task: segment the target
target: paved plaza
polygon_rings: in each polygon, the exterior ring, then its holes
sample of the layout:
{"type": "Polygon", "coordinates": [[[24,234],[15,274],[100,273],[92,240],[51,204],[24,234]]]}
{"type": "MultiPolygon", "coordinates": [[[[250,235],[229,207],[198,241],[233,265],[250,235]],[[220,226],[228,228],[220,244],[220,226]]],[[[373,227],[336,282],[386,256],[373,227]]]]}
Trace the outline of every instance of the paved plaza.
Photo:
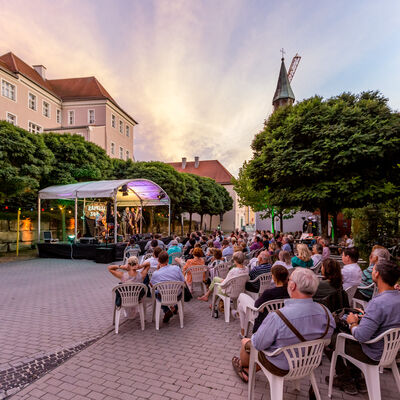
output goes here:
{"type": "MultiPolygon", "coordinates": [[[[193,300],[185,305],[185,327],[180,329],[178,316],[174,317],[168,325],[161,324],[159,332],[155,330],[154,323],[146,322],[146,329],[141,332],[139,321],[135,319],[122,322],[118,336],[112,330],[112,312],[111,289],[117,281],[106,270],[106,266],[89,261],[38,259],[29,261],[0,264],[0,321],[1,371],[14,367],[45,354],[54,354],[64,349],[72,349],[65,362],[49,364],[53,368],[20,391],[13,395],[11,399],[154,399],[247,399],[247,385],[240,381],[233,371],[231,361],[232,355],[237,355],[240,343],[238,319],[225,324],[224,318],[212,319],[207,304],[193,300]]],[[[399,399],[391,372],[385,371],[381,376],[383,398],[390,400],[399,399]]],[[[304,381],[301,386],[301,392],[297,393],[291,383],[285,385],[284,400],[308,400],[308,382],[304,381]]],[[[327,386],[324,381],[329,365],[325,358],[323,364],[316,372],[322,398],[327,399],[327,386]]],[[[270,399],[265,377],[258,373],[256,387],[256,399],[270,399]]],[[[350,396],[335,390],[333,399],[368,399],[367,395],[350,396]]]]}

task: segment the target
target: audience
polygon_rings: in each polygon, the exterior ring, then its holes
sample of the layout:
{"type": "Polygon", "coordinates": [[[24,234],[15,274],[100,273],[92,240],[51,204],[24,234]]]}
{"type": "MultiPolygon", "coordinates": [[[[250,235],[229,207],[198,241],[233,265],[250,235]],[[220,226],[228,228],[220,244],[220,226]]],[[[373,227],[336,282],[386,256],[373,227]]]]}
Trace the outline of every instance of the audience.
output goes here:
{"type": "Polygon", "coordinates": [[[228,257],[232,256],[234,252],[233,247],[232,247],[227,239],[224,239],[222,242],[222,256],[224,257],[228,257]]]}
{"type": "MultiPolygon", "coordinates": [[[[205,262],[203,257],[204,255],[202,249],[198,247],[197,247],[193,249],[193,258],[188,260],[187,260],[185,264],[183,259],[177,258],[175,259],[182,268],[182,271],[185,276],[185,279],[190,291],[192,292],[192,275],[190,272],[186,273],[187,270],[191,267],[198,265],[205,265],[205,262]]],[[[205,275],[204,278],[205,280],[205,275]]]]}
{"type": "Polygon", "coordinates": [[[314,244],[312,248],[312,255],[311,257],[313,261],[313,264],[314,266],[322,260],[323,247],[321,244],[317,243],[318,244],[314,244]]]}
{"type": "MultiPolygon", "coordinates": [[[[279,310],[306,340],[312,340],[324,338],[329,340],[335,327],[335,323],[331,314],[323,305],[313,302],[312,297],[315,293],[319,284],[317,276],[310,270],[303,268],[296,268],[291,275],[287,287],[290,299],[285,300],[285,306],[279,310]]],[[[284,321],[276,311],[268,314],[257,330],[250,339],[243,338],[239,357],[233,357],[232,364],[239,377],[244,381],[248,382],[248,371],[251,346],[260,351],[258,358],[265,368],[275,375],[282,376],[286,375],[289,369],[286,358],[283,353],[273,357],[267,356],[261,351],[272,352],[278,348],[300,342],[300,340],[284,321]]]]}
{"type": "Polygon", "coordinates": [[[330,258],[331,253],[329,247],[329,241],[326,239],[322,239],[322,237],[319,241],[319,244],[321,244],[323,248],[322,253],[322,260],[330,258]]]}
{"type": "Polygon", "coordinates": [[[250,251],[254,251],[262,248],[263,246],[263,244],[261,238],[259,236],[255,236],[255,237],[251,246],[250,247],[250,251]]]}
{"type": "Polygon", "coordinates": [[[277,265],[281,265],[285,267],[287,269],[292,269],[291,258],[292,258],[289,252],[288,252],[281,250],[278,255],[278,259],[273,265],[273,266],[277,265]]]}
{"type": "MultiPolygon", "coordinates": [[[[253,280],[257,278],[258,276],[262,274],[269,273],[271,270],[271,258],[268,253],[263,252],[262,251],[258,257],[258,265],[251,269],[249,273],[249,280],[253,280]]],[[[260,288],[260,282],[258,281],[253,283],[250,282],[246,282],[246,290],[252,292],[259,293],[258,292],[260,288]]]]}
{"type": "Polygon", "coordinates": [[[170,257],[169,258],[169,262],[170,264],[173,262],[171,254],[176,253],[181,253],[181,247],[179,247],[178,242],[178,241],[174,239],[170,242],[170,246],[167,252],[170,257]]]}
{"type": "Polygon", "coordinates": [[[285,251],[289,252],[290,254],[292,251],[292,249],[290,245],[289,240],[287,236],[283,236],[282,243],[282,250],[285,251]]]}

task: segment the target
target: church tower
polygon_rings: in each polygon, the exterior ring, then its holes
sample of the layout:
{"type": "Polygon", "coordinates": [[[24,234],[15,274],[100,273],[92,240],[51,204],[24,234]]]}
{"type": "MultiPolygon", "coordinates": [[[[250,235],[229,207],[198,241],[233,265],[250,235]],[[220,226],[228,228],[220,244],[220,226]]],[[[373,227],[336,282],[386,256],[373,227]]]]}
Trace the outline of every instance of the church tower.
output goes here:
{"type": "Polygon", "coordinates": [[[275,112],[279,107],[288,105],[292,105],[294,103],[295,97],[290,85],[287,72],[284,61],[284,56],[281,60],[281,66],[277,86],[273,99],[272,103],[274,107],[275,112]]]}

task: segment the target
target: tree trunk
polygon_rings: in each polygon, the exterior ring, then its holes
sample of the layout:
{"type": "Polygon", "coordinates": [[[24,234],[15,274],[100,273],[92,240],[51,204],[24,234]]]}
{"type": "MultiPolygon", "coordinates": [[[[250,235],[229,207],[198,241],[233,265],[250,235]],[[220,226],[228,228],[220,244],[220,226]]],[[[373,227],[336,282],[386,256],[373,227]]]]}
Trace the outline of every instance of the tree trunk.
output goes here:
{"type": "Polygon", "coordinates": [[[189,222],[188,231],[189,235],[191,233],[192,225],[192,213],[189,213],[189,222]]]}
{"type": "Polygon", "coordinates": [[[279,213],[280,223],[280,232],[283,233],[283,213],[281,213],[283,212],[279,213]]]}
{"type": "Polygon", "coordinates": [[[211,231],[212,223],[212,217],[214,216],[210,215],[210,226],[209,224],[210,228],[210,232],[211,231]]]}
{"type": "Polygon", "coordinates": [[[321,225],[321,235],[322,237],[327,238],[328,236],[328,211],[326,208],[320,207],[321,225]]]}
{"type": "Polygon", "coordinates": [[[172,214],[171,223],[172,227],[171,225],[171,234],[174,234],[175,232],[175,221],[176,223],[175,218],[176,218],[175,214],[172,214]]]}
{"type": "Polygon", "coordinates": [[[183,214],[180,215],[181,223],[181,236],[183,239],[184,233],[184,227],[183,214]]]}
{"type": "Polygon", "coordinates": [[[150,219],[149,224],[150,228],[150,232],[153,233],[154,217],[154,207],[151,207],[150,212],[150,219]]]}
{"type": "Polygon", "coordinates": [[[203,222],[203,214],[199,215],[201,216],[200,223],[200,228],[198,229],[202,230],[203,222]]]}

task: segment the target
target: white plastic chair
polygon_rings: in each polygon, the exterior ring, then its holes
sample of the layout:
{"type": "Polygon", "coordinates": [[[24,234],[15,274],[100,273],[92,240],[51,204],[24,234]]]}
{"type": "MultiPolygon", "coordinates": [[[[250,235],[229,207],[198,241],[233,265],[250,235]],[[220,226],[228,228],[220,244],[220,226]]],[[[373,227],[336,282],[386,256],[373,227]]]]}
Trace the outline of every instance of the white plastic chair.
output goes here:
{"type": "Polygon", "coordinates": [[[230,303],[232,299],[235,304],[241,292],[242,294],[245,290],[245,285],[248,280],[248,274],[244,274],[242,275],[231,278],[225,282],[216,283],[214,287],[212,300],[211,307],[211,315],[213,315],[216,300],[221,299],[223,300],[224,306],[225,322],[229,323],[230,319],[230,303]],[[218,293],[218,288],[222,289],[226,294],[226,295],[218,293]]]}
{"type": "Polygon", "coordinates": [[[128,246],[124,249],[123,260],[123,265],[125,265],[129,257],[134,256],[138,257],[140,252],[140,250],[131,248],[128,246]]]}
{"type": "Polygon", "coordinates": [[[248,305],[246,309],[245,330],[245,336],[247,336],[249,329],[250,324],[254,325],[254,322],[258,315],[258,314],[264,310],[264,308],[269,312],[267,313],[274,311],[283,307],[285,299],[277,299],[275,300],[271,300],[264,303],[259,307],[257,308],[248,305]]]}
{"type": "Polygon", "coordinates": [[[203,294],[207,293],[207,288],[204,282],[204,274],[208,271],[208,267],[204,265],[200,265],[196,266],[193,266],[188,268],[185,273],[185,277],[188,273],[191,273],[192,279],[192,293],[194,290],[194,284],[199,284],[201,285],[203,290],[203,294]]]}
{"type": "MultiPolygon", "coordinates": [[[[365,309],[366,305],[368,304],[369,300],[364,300],[356,298],[353,297],[352,302],[352,307],[355,308],[360,308],[365,309]]],[[[372,299],[374,297],[375,297],[378,292],[378,288],[376,284],[374,282],[367,286],[358,286],[357,288],[358,290],[373,289],[372,299]]]]}
{"type": "Polygon", "coordinates": [[[228,263],[222,262],[219,263],[209,268],[210,277],[211,281],[214,277],[219,277],[223,279],[225,279],[229,271],[229,267],[228,263]]]}
{"type": "Polygon", "coordinates": [[[127,308],[137,306],[139,311],[140,318],[141,324],[141,329],[144,330],[145,326],[145,311],[144,304],[147,294],[148,289],[147,286],[141,283],[128,283],[124,284],[120,284],[112,289],[113,297],[114,310],[113,317],[113,324],[115,324],[115,333],[118,334],[119,328],[120,315],[123,308],[127,308]],[[117,307],[115,303],[116,297],[116,292],[120,293],[121,301],[121,306],[117,307]],[[142,290],[144,290],[144,295],[139,301],[139,296],[142,290]]]}
{"type": "Polygon", "coordinates": [[[323,339],[317,339],[319,340],[307,341],[277,349],[273,352],[263,352],[268,356],[274,356],[283,353],[288,361],[289,371],[287,375],[281,377],[274,375],[265,368],[258,359],[258,352],[253,346],[251,347],[249,368],[248,399],[253,400],[254,394],[256,371],[256,365],[259,366],[269,381],[270,391],[270,396],[271,400],[283,400],[283,389],[284,381],[289,380],[296,380],[296,389],[299,389],[299,379],[306,377],[310,378],[317,400],[321,400],[321,398],[316,380],[314,375],[314,371],[320,364],[322,357],[324,347],[327,342],[323,339]]]}
{"type": "Polygon", "coordinates": [[[255,283],[259,281],[259,291],[257,292],[246,291],[245,293],[247,294],[255,300],[260,297],[260,296],[265,290],[270,288],[271,286],[272,278],[272,274],[270,271],[269,273],[265,273],[258,276],[253,280],[249,280],[248,283],[255,283]]]}
{"type": "Polygon", "coordinates": [[[347,294],[349,302],[349,304],[352,304],[353,298],[357,290],[358,286],[359,285],[353,285],[345,290],[345,291],[347,294]]]}
{"type": "Polygon", "coordinates": [[[384,340],[384,348],[380,362],[376,365],[369,365],[358,360],[345,353],[345,340],[356,340],[352,335],[341,333],[337,336],[336,348],[333,354],[331,362],[328,395],[331,399],[332,393],[333,379],[337,357],[340,356],[348,360],[361,370],[364,375],[370,400],[381,400],[380,379],[379,372],[381,368],[391,368],[397,387],[400,393],[400,376],[396,361],[396,355],[400,348],[400,328],[391,328],[375,338],[363,344],[370,344],[375,343],[381,340],[384,340]]]}
{"type": "Polygon", "coordinates": [[[180,321],[180,325],[183,329],[183,316],[184,318],[183,309],[184,300],[183,298],[184,294],[183,293],[185,283],[180,281],[165,281],[155,284],[152,288],[153,307],[152,316],[152,320],[155,314],[155,322],[156,330],[159,330],[159,325],[161,306],[164,305],[170,307],[176,305],[178,306],[178,310],[180,321]],[[160,294],[161,300],[157,299],[155,295],[156,291],[160,294]],[[182,294],[180,300],[178,300],[179,294],[182,294]]]}

